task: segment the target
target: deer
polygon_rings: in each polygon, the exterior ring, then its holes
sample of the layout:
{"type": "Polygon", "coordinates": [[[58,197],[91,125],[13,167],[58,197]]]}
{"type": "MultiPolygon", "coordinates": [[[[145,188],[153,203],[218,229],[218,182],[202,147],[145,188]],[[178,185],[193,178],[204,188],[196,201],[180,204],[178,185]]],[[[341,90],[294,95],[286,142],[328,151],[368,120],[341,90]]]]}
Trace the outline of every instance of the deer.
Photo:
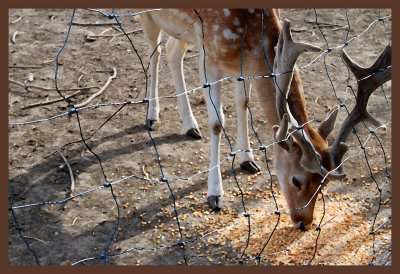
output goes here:
{"type": "Polygon", "coordinates": [[[250,147],[248,131],[248,105],[252,87],[257,91],[259,103],[262,108],[275,140],[273,162],[279,184],[285,198],[294,227],[304,231],[311,227],[318,190],[332,180],[345,178],[342,160],[347,150],[346,141],[352,129],[360,122],[366,120],[376,125],[381,124],[366,111],[369,96],[376,88],[391,78],[391,49],[389,45],[370,68],[363,68],[351,59],[343,49],[342,55],[345,62],[359,80],[370,74],[374,76],[358,82],[357,102],[353,110],[343,123],[332,145],[328,144],[327,138],[334,128],[339,107],[332,111],[316,130],[311,124],[307,113],[302,82],[295,62],[301,53],[322,51],[319,47],[303,42],[296,42],[292,39],[289,19],[281,21],[278,9],[165,9],[156,12],[140,14],[140,22],[149,45],[151,84],[149,110],[146,123],[149,130],[153,130],[159,118],[158,85],[158,74],[161,51],[159,46],[162,32],[169,36],[165,45],[168,64],[175,85],[179,115],[187,135],[195,139],[203,138],[197,122],[193,115],[186,89],[183,71],[183,59],[189,45],[193,45],[199,49],[199,77],[204,86],[203,94],[206,102],[210,135],[210,167],[207,184],[207,202],[214,211],[221,211],[223,191],[221,172],[219,163],[221,131],[226,126],[222,106],[219,79],[225,76],[236,75],[270,75],[247,80],[247,91],[243,84],[244,78],[239,76],[234,93],[237,117],[237,152],[235,152],[241,168],[251,173],[255,173],[260,171],[250,147]]]}

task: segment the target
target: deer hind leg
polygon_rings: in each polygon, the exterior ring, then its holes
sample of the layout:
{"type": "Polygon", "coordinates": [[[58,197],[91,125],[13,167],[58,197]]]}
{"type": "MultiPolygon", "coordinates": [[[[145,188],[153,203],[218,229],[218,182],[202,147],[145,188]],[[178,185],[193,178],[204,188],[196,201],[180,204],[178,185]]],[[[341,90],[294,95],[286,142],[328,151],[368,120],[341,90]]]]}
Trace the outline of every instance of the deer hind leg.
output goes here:
{"type": "Polygon", "coordinates": [[[161,39],[161,30],[155,23],[150,16],[146,14],[142,14],[140,17],[140,22],[143,28],[144,33],[147,39],[149,44],[150,72],[151,78],[149,102],[149,107],[148,114],[146,120],[146,125],[149,130],[153,130],[154,128],[155,122],[159,120],[159,114],[160,110],[158,96],[158,74],[160,58],[161,53],[161,49],[159,44],[161,39]]]}
{"type": "Polygon", "coordinates": [[[197,121],[193,115],[190,103],[188,96],[186,92],[186,87],[184,79],[183,68],[183,61],[184,55],[187,49],[187,43],[184,41],[176,39],[177,38],[170,37],[166,44],[166,49],[168,61],[168,65],[170,69],[175,86],[177,95],[178,95],[177,99],[179,115],[181,120],[183,124],[184,129],[188,135],[195,139],[201,139],[202,136],[200,130],[199,132],[197,121]]]}
{"type": "MultiPolygon", "coordinates": [[[[210,154],[210,169],[208,177],[208,197],[207,199],[211,207],[214,211],[218,211],[221,209],[220,204],[220,200],[223,195],[222,179],[221,175],[219,162],[220,160],[220,140],[222,128],[224,127],[224,116],[221,102],[220,83],[214,84],[209,88],[205,88],[203,93],[206,103],[207,108],[211,141],[210,154]]],[[[219,73],[216,68],[217,66],[209,62],[206,64],[207,74],[207,80],[209,84],[219,79],[219,73]]],[[[199,65],[200,77],[201,83],[206,83],[203,62],[204,54],[200,51],[199,65]]]]}
{"type": "Polygon", "coordinates": [[[247,90],[245,94],[244,86],[242,82],[237,82],[235,86],[235,96],[237,116],[237,147],[239,151],[238,156],[239,162],[242,169],[251,173],[256,173],[260,171],[260,170],[256,163],[255,163],[253,154],[250,150],[250,147],[248,131],[248,99],[250,96],[251,86],[249,85],[245,86],[247,90]]]}

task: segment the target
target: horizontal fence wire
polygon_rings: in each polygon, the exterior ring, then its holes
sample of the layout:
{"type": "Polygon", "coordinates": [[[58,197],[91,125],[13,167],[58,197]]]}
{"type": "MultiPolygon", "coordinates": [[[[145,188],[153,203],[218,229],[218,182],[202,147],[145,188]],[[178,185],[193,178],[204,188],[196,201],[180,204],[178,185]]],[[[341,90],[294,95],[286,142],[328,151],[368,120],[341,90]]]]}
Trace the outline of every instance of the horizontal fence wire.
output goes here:
{"type": "MultiPolygon", "coordinates": [[[[288,132],[286,139],[269,143],[263,142],[254,125],[253,111],[250,105],[246,104],[249,115],[251,131],[259,143],[257,147],[246,150],[236,150],[212,95],[213,88],[223,83],[238,81],[243,82],[244,100],[249,101],[248,81],[266,78],[272,79],[276,82],[276,78],[298,71],[305,71],[321,60],[334,95],[339,102],[334,108],[339,110],[344,109],[350,115],[347,102],[356,97],[352,87],[359,82],[392,68],[389,66],[355,81],[351,82],[349,68],[344,101],[338,95],[326,63],[326,57],[349,46],[371,30],[379,22],[388,33],[387,21],[391,20],[391,16],[381,17],[380,11],[378,18],[374,20],[361,32],[349,39],[349,34],[351,29],[348,10],[344,10],[348,26],[344,41],[337,46],[331,46],[319,20],[319,12],[314,10],[316,25],[326,44],[326,48],[308,63],[290,71],[276,73],[272,69],[272,60],[264,53],[264,58],[271,72],[264,75],[243,75],[243,45],[247,32],[247,19],[245,14],[241,13],[242,19],[246,22],[240,46],[240,75],[209,80],[206,62],[209,53],[203,44],[200,63],[204,72],[204,83],[200,86],[171,95],[152,97],[148,93],[150,59],[146,66],[138,50],[135,40],[131,39],[121,20],[125,18],[133,18],[146,13],[157,13],[164,9],[153,9],[130,13],[117,14],[113,8],[111,12],[89,8],[84,10],[114,21],[117,27],[124,35],[140,62],[141,71],[145,79],[145,87],[143,99],[104,103],[75,108],[71,101],[62,94],[58,86],[59,58],[67,51],[75,15],[77,10],[73,10],[64,41],[56,54],[54,79],[56,91],[66,104],[67,111],[44,118],[9,123],[10,131],[23,126],[40,125],[50,121],[66,122],[60,118],[76,119],[79,131],[79,139],[64,145],[57,150],[38,161],[42,161],[73,144],[83,144],[95,158],[101,170],[103,179],[97,186],[59,200],[38,201],[27,203],[17,203],[11,199],[9,210],[17,233],[33,257],[36,264],[41,264],[38,253],[28,241],[25,231],[16,213],[17,210],[23,210],[52,205],[64,205],[73,200],[82,199],[101,190],[109,190],[116,212],[115,222],[107,241],[103,243],[104,246],[98,254],[72,262],[71,265],[85,264],[91,261],[101,260],[104,264],[108,264],[108,259],[134,252],[151,252],[171,250],[179,250],[185,264],[190,266],[190,256],[187,246],[232,229],[241,223],[241,217],[247,221],[243,247],[235,262],[240,265],[253,263],[260,264],[262,258],[287,253],[289,249],[265,254],[283,215],[303,210],[309,206],[317,195],[322,195],[322,215],[315,230],[316,234],[313,254],[305,264],[313,263],[318,254],[319,238],[323,230],[323,226],[333,219],[324,222],[326,211],[326,204],[323,191],[323,186],[329,175],[334,173],[350,160],[364,158],[370,177],[376,186],[378,198],[377,209],[371,224],[370,232],[364,237],[372,237],[372,254],[370,264],[386,265],[391,262],[391,249],[380,259],[376,258],[377,241],[376,236],[378,231],[384,228],[391,220],[391,216],[378,226],[377,224],[382,205],[382,187],[372,170],[369,157],[366,152],[367,144],[374,139],[378,142],[385,162],[386,182],[391,179],[387,154],[376,131],[391,125],[391,121],[372,129],[362,122],[369,134],[364,143],[354,127],[353,132],[359,144],[357,153],[345,157],[337,168],[329,171],[322,179],[320,184],[311,197],[303,206],[285,209],[279,207],[273,185],[272,171],[270,167],[268,151],[281,143],[289,140],[296,131],[304,135],[304,126],[316,120],[312,119],[288,132]],[[213,106],[229,149],[218,164],[185,177],[171,177],[166,175],[157,143],[150,128],[146,128],[159,172],[158,178],[150,178],[134,174],[123,176],[116,180],[109,180],[103,165],[103,159],[96,152],[89,141],[124,108],[142,105],[146,107],[146,121],[149,120],[150,102],[169,99],[176,99],[181,96],[191,95],[200,91],[207,95],[213,106]],[[157,246],[143,246],[127,248],[119,252],[112,252],[110,247],[114,244],[121,221],[121,203],[115,193],[117,187],[124,183],[138,181],[156,184],[163,184],[167,187],[179,236],[172,244],[157,246]],[[232,177],[238,191],[242,210],[239,220],[191,238],[184,237],[175,189],[182,183],[195,180],[199,176],[208,174],[215,169],[219,169],[225,163],[230,163],[232,177]],[[268,236],[264,235],[265,242],[256,254],[248,254],[247,250],[252,240],[252,221],[259,212],[252,212],[248,207],[244,192],[235,167],[237,155],[243,152],[249,152],[261,155],[268,170],[263,174],[266,178],[265,192],[269,190],[274,201],[273,210],[264,210],[262,214],[276,215],[276,222],[268,236]],[[113,108],[118,107],[90,136],[84,136],[84,130],[80,113],[101,108],[113,108]]],[[[194,27],[195,22],[199,21],[204,39],[203,9],[194,10],[195,17],[190,27],[194,27]]],[[[192,30],[188,29],[184,32],[171,35],[178,38],[192,30]]],[[[161,45],[161,41],[151,55],[149,60],[161,45]]],[[[389,103],[382,85],[382,90],[387,103],[389,103]]],[[[262,9],[261,15],[262,21],[266,15],[262,9]]],[[[329,119],[332,112],[321,120],[329,119]]],[[[388,44],[392,43],[389,37],[388,44]]]]}

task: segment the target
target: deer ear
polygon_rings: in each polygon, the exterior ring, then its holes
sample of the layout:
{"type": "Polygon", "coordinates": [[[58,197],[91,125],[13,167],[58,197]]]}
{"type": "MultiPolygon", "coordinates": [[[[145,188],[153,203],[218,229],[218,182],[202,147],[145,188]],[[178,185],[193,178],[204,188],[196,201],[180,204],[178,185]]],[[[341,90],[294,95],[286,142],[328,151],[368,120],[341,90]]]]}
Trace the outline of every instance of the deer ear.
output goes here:
{"type": "Polygon", "coordinates": [[[301,53],[302,52],[320,52],[321,50],[321,48],[317,46],[315,46],[311,44],[302,42],[298,42],[296,45],[297,50],[301,53]]]}
{"type": "Polygon", "coordinates": [[[288,127],[288,115],[289,114],[285,113],[282,118],[279,126],[276,125],[272,127],[272,128],[274,132],[274,138],[278,145],[287,151],[289,150],[289,146],[293,144],[293,138],[291,137],[286,138],[288,127]]]}
{"type": "Polygon", "coordinates": [[[336,108],[330,112],[329,116],[326,120],[322,121],[321,125],[319,126],[318,131],[319,135],[326,141],[327,138],[334,128],[339,108],[336,108]]]}

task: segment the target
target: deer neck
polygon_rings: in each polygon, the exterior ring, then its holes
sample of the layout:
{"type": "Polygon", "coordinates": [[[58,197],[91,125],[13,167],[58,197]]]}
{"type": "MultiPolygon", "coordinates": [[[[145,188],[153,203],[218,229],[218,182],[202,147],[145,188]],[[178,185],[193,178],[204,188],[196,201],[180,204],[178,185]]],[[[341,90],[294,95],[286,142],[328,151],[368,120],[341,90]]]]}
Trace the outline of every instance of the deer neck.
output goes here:
{"type": "Polygon", "coordinates": [[[327,149],[327,144],[320,135],[317,130],[312,127],[311,123],[309,123],[309,118],[306,111],[306,106],[302,84],[299,72],[294,72],[290,90],[288,98],[288,104],[290,105],[290,109],[293,116],[300,126],[302,124],[305,131],[313,144],[313,145],[317,152],[321,153],[327,149]]]}

